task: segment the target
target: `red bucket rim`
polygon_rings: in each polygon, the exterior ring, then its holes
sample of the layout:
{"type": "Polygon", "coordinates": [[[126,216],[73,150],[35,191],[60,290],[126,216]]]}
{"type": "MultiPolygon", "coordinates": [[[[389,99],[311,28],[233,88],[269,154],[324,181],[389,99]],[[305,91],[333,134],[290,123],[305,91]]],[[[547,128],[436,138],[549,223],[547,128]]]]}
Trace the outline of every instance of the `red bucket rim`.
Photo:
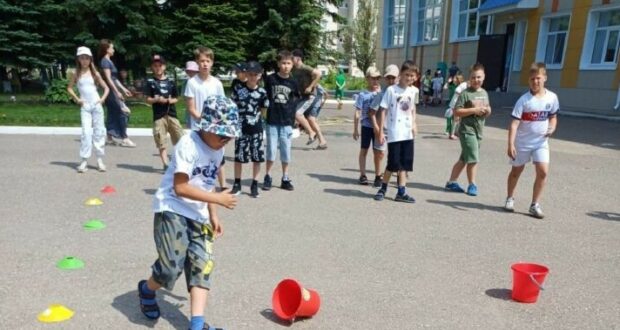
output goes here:
{"type": "Polygon", "coordinates": [[[541,264],[525,262],[518,262],[520,263],[515,263],[511,265],[511,269],[514,271],[530,274],[535,275],[546,274],[549,272],[549,268],[546,266],[541,264]],[[536,268],[534,270],[530,269],[532,268],[536,268]],[[524,268],[528,268],[529,269],[524,269],[524,268]]]}

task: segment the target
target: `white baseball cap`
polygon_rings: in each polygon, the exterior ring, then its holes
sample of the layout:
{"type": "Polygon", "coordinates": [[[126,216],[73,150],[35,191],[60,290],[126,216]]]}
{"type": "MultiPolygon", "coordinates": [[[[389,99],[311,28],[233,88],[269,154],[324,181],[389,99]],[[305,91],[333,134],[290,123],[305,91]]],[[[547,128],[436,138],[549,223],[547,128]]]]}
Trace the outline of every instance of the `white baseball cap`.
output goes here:
{"type": "Polygon", "coordinates": [[[380,72],[377,68],[373,67],[369,67],[366,71],[366,77],[371,77],[375,78],[377,77],[381,77],[381,73],[380,72]]]}
{"type": "Polygon", "coordinates": [[[80,47],[78,47],[76,56],[84,55],[88,55],[88,56],[92,57],[92,53],[90,49],[88,47],[82,46],[80,47]]]}
{"type": "Polygon", "coordinates": [[[387,67],[385,72],[384,77],[390,76],[397,77],[399,76],[399,69],[396,65],[392,64],[387,67]]]}

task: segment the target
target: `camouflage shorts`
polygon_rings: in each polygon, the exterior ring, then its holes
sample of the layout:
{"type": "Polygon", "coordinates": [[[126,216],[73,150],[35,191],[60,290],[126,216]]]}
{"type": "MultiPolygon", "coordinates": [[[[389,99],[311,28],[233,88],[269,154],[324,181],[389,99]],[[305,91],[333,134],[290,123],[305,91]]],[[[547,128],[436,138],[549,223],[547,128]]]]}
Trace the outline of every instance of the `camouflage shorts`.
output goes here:
{"type": "Polygon", "coordinates": [[[168,289],[172,290],[176,281],[184,270],[186,281],[188,291],[194,286],[209,289],[211,284],[209,280],[214,264],[212,256],[213,232],[209,224],[202,224],[175,213],[165,211],[154,215],[154,239],[159,257],[152,266],[152,275],[156,282],[168,289]]]}

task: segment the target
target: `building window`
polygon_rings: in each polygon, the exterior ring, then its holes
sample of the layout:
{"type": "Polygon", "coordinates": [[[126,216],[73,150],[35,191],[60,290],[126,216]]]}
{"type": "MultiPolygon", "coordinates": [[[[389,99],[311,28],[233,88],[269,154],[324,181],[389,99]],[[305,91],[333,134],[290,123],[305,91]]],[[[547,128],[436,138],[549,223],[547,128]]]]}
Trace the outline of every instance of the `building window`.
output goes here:
{"type": "Polygon", "coordinates": [[[562,68],[568,38],[568,34],[570,22],[570,15],[557,15],[555,16],[543,18],[541,22],[539,38],[536,56],[536,61],[544,62],[548,68],[562,68]]]}
{"type": "Polygon", "coordinates": [[[386,2],[388,7],[387,26],[387,45],[391,47],[403,46],[404,36],[406,5],[406,0],[388,0],[386,2]]]}
{"type": "Polygon", "coordinates": [[[489,15],[479,15],[478,8],[487,0],[456,0],[452,2],[452,22],[456,22],[451,29],[451,40],[466,39],[473,39],[481,35],[489,34],[489,30],[492,24],[489,15]]]}
{"type": "Polygon", "coordinates": [[[567,38],[567,33],[569,25],[570,16],[563,16],[549,19],[544,59],[544,63],[548,65],[561,65],[563,61],[565,46],[567,38]]]}
{"type": "Polygon", "coordinates": [[[414,2],[414,20],[413,29],[415,29],[412,34],[415,39],[413,40],[415,44],[434,42],[439,41],[441,30],[441,15],[443,0],[420,0],[414,2]]]}
{"type": "Polygon", "coordinates": [[[620,10],[614,10],[612,11],[606,11],[598,13],[598,23],[594,32],[594,44],[592,48],[592,53],[590,61],[591,64],[617,64],[618,56],[620,25],[620,10]]]}

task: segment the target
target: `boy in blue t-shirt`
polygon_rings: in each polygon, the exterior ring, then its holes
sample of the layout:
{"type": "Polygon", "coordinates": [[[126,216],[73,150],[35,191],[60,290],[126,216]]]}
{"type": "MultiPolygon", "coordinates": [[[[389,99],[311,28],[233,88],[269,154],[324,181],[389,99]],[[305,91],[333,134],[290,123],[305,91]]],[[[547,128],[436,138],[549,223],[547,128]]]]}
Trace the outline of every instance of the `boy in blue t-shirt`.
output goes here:
{"type": "Polygon", "coordinates": [[[373,123],[370,117],[376,114],[370,112],[372,103],[376,96],[381,90],[379,83],[381,73],[375,67],[369,67],[366,72],[367,90],[358,94],[355,105],[354,126],[353,139],[357,141],[361,137],[361,142],[359,155],[358,159],[360,172],[359,184],[364,185],[368,185],[368,179],[366,175],[366,160],[369,147],[372,141],[373,147],[373,155],[375,170],[375,175],[374,186],[381,182],[381,163],[383,156],[384,145],[375,138],[373,123]],[[361,121],[361,135],[359,130],[361,121]]]}

